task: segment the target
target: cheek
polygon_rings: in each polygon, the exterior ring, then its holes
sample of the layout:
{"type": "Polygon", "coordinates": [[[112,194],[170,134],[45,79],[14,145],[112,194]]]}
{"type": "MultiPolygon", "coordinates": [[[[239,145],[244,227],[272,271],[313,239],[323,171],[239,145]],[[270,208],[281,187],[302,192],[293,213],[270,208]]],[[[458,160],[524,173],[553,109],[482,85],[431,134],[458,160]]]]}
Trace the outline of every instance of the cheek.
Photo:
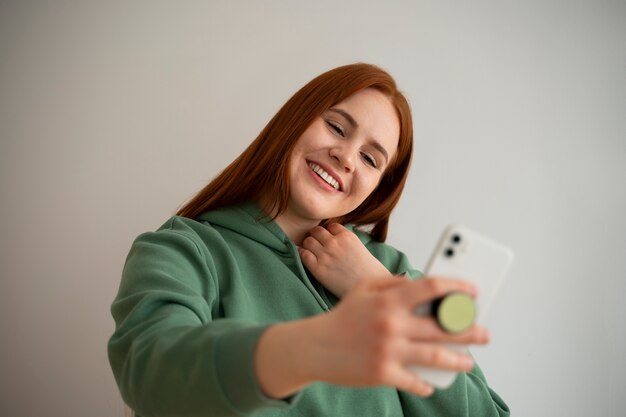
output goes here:
{"type": "Polygon", "coordinates": [[[330,132],[328,130],[325,126],[323,122],[317,121],[319,122],[315,122],[305,130],[298,140],[296,144],[296,148],[303,152],[311,151],[311,150],[315,149],[324,144],[327,136],[330,132]]]}
{"type": "Polygon", "coordinates": [[[361,176],[358,182],[359,195],[363,200],[369,196],[378,186],[382,177],[382,176],[375,173],[368,173],[361,176]]]}

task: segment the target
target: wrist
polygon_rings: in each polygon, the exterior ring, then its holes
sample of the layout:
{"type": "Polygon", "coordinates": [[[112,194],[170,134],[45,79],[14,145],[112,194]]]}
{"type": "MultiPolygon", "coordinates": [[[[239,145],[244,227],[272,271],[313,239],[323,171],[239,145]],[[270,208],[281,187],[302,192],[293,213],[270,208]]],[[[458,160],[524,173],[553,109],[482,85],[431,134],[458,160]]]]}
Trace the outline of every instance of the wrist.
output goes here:
{"type": "Polygon", "coordinates": [[[393,278],[399,276],[393,274],[388,270],[380,263],[380,267],[365,270],[360,272],[355,275],[348,281],[344,282],[342,287],[337,289],[337,291],[333,291],[339,298],[343,298],[345,294],[360,283],[366,280],[372,279],[389,278],[393,278]]]}
{"type": "Polygon", "coordinates": [[[392,278],[396,276],[387,269],[383,264],[379,262],[378,265],[367,270],[365,272],[362,276],[365,277],[377,279],[382,278],[392,278]]]}
{"type": "Polygon", "coordinates": [[[315,343],[311,330],[313,318],[281,323],[270,326],[260,337],[255,354],[255,370],[260,387],[263,393],[269,397],[279,399],[293,395],[314,381],[313,376],[312,365],[308,358],[312,356],[306,352],[314,348],[315,343]]]}

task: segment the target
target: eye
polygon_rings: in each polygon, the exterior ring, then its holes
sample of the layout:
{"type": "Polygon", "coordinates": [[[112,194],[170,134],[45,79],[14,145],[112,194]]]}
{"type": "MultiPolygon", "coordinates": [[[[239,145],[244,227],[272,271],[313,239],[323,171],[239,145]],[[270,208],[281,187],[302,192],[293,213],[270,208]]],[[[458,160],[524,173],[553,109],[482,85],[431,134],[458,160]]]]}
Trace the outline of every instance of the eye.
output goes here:
{"type": "Polygon", "coordinates": [[[327,121],[328,126],[337,134],[343,137],[345,137],[345,133],[342,127],[342,126],[335,122],[331,121],[327,121]]]}
{"type": "Polygon", "coordinates": [[[361,155],[367,164],[375,168],[377,168],[377,163],[374,157],[367,153],[363,152],[362,151],[361,155]]]}

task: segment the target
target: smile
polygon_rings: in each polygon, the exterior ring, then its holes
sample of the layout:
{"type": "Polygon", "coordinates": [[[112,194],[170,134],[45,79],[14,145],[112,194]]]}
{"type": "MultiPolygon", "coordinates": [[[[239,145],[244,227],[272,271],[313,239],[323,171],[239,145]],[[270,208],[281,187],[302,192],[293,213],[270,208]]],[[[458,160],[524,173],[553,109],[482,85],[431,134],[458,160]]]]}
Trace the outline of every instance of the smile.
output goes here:
{"type": "Polygon", "coordinates": [[[334,189],[339,190],[339,182],[334,178],[318,165],[314,163],[310,162],[309,161],[308,165],[315,173],[327,183],[334,188],[334,189]]]}

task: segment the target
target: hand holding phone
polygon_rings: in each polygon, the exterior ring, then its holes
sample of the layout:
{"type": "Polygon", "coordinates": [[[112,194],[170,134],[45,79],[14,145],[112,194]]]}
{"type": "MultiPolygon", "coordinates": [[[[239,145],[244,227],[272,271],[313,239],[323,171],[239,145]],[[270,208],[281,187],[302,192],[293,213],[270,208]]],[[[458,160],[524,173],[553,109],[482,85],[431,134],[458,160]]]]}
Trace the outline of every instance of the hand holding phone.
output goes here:
{"type": "MultiPolygon", "coordinates": [[[[417,308],[417,314],[426,315],[437,314],[436,318],[444,331],[461,332],[470,326],[473,322],[482,323],[513,260],[513,252],[506,247],[461,225],[450,225],[444,231],[425,269],[425,276],[455,278],[472,282],[478,288],[479,294],[473,301],[466,296],[455,293],[427,305],[422,305],[417,308]]],[[[409,366],[418,376],[438,388],[447,388],[455,380],[457,373],[453,371],[417,366],[409,366]]],[[[446,345],[450,349],[462,352],[467,350],[466,345],[446,345]]]]}

